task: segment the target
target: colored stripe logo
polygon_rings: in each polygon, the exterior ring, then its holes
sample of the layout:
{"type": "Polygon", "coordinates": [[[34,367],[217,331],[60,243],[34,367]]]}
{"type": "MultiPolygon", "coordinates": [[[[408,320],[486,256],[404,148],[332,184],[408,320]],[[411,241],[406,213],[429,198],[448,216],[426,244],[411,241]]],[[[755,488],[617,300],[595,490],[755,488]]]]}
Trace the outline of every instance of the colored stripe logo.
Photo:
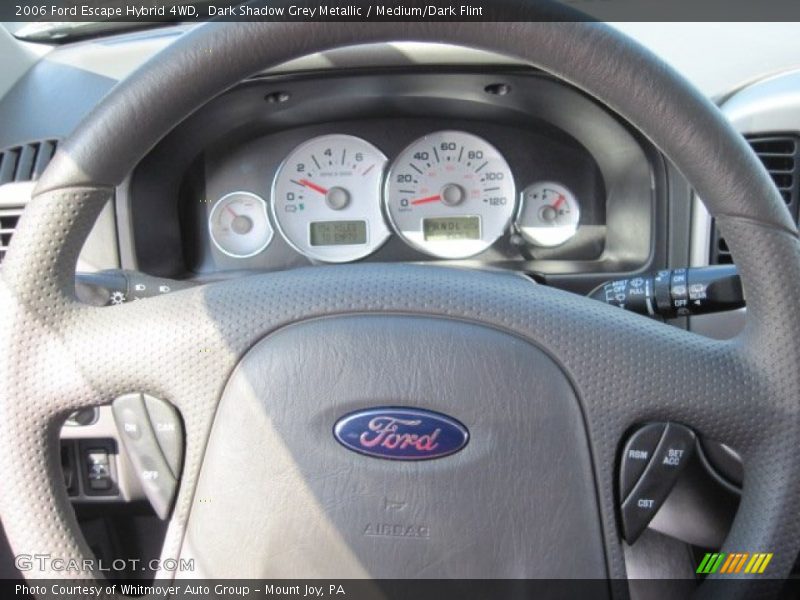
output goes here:
{"type": "Polygon", "coordinates": [[[706,553],[703,559],[697,569],[697,574],[711,574],[715,573],[726,574],[736,574],[740,573],[753,574],[762,574],[766,569],[773,556],[773,553],[748,553],[706,553]]]}

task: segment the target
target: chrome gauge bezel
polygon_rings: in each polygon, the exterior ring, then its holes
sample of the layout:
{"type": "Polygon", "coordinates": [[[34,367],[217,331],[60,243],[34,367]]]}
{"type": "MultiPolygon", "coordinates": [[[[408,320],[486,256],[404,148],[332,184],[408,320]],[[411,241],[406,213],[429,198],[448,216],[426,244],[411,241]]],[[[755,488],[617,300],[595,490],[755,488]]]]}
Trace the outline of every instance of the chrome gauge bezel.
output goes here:
{"type": "Polygon", "coordinates": [[[309,139],[294,148],[281,163],[274,175],[271,188],[270,211],[276,227],[281,236],[291,248],[310,259],[321,262],[332,263],[344,263],[356,261],[368,257],[382,247],[391,235],[391,230],[383,215],[381,197],[383,177],[388,160],[384,153],[372,143],[359,137],[346,134],[326,134],[309,139]],[[319,144],[340,144],[343,142],[361,145],[376,158],[371,176],[375,181],[374,197],[365,205],[357,211],[348,206],[341,213],[332,211],[326,222],[364,221],[366,225],[366,241],[362,244],[346,244],[322,246],[311,245],[311,222],[318,222],[310,218],[306,221],[303,244],[295,237],[295,233],[290,233],[278,214],[278,188],[287,167],[311,148],[319,144]]]}
{"type": "MultiPolygon", "coordinates": [[[[404,148],[395,158],[387,171],[383,188],[383,206],[393,230],[406,244],[423,253],[436,258],[452,260],[467,259],[485,252],[509,231],[516,213],[517,197],[514,175],[503,154],[493,145],[483,138],[470,132],[457,130],[442,130],[430,133],[415,140],[404,148]],[[438,208],[429,215],[420,214],[418,228],[413,230],[404,228],[394,210],[394,204],[404,200],[398,196],[393,197],[393,186],[398,175],[409,175],[400,171],[408,170],[414,159],[408,159],[417,148],[430,150],[443,139],[454,143],[463,150],[468,143],[489,153],[489,158],[480,159],[494,162],[503,172],[503,185],[505,202],[499,219],[493,216],[491,221],[486,218],[487,213],[482,203],[470,198],[468,192],[462,188],[467,197],[463,205],[438,208]],[[449,240],[433,241],[424,239],[424,220],[432,218],[456,218],[480,217],[478,240],[449,240]]],[[[458,159],[450,164],[467,164],[456,149],[458,159]]],[[[443,164],[441,159],[448,156],[437,152],[435,158],[438,164],[443,164]]],[[[426,175],[424,171],[415,169],[421,177],[426,175]]],[[[462,179],[452,183],[463,184],[462,179]]]]}
{"type": "Polygon", "coordinates": [[[253,257],[264,251],[270,244],[274,236],[274,229],[270,220],[269,212],[267,202],[259,195],[249,191],[237,190],[226,194],[219,198],[213,205],[209,213],[207,221],[209,236],[212,242],[217,249],[226,256],[237,259],[244,259],[253,257]],[[214,220],[217,214],[231,197],[243,195],[248,196],[256,200],[260,203],[262,209],[266,227],[267,237],[259,247],[255,251],[244,254],[239,254],[226,249],[217,239],[214,229],[214,220]]]}

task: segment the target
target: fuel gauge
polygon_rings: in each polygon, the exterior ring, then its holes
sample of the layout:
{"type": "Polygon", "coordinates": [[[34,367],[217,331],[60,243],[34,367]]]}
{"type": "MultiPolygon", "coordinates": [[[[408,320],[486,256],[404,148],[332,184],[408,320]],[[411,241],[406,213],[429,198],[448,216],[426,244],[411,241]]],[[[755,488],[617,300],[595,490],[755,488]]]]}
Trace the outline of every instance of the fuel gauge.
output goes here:
{"type": "Polygon", "coordinates": [[[254,256],[264,250],[269,244],[274,233],[268,218],[266,202],[261,198],[251,192],[237,191],[224,196],[215,203],[209,216],[209,229],[211,238],[216,247],[226,255],[236,258],[245,258],[254,256]]]}
{"type": "Polygon", "coordinates": [[[578,201],[572,192],[563,185],[553,182],[537,182],[523,189],[520,205],[515,223],[518,231],[526,241],[534,245],[544,247],[553,247],[563,244],[576,234],[580,213],[578,201]]]}

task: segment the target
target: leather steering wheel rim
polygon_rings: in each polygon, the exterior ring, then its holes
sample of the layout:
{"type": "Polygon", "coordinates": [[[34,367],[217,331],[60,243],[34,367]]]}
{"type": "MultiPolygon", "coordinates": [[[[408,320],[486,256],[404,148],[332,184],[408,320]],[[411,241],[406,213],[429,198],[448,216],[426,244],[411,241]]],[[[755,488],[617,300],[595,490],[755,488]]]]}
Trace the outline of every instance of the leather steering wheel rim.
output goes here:
{"type": "MultiPolygon", "coordinates": [[[[0,473],[5,484],[0,504],[9,541],[15,551],[81,558],[90,556],[62,485],[57,451],[60,422],[76,408],[107,403],[120,394],[139,390],[171,400],[180,409],[188,431],[185,470],[165,545],[165,556],[179,549],[215,407],[227,378],[245,351],[271,330],[320,315],[362,312],[427,314],[475,321],[510,331],[547,349],[567,371],[580,396],[593,456],[609,577],[623,579],[625,570],[617,516],[613,467],[620,438],[632,424],[650,419],[678,421],[737,448],[746,466],[742,502],[723,551],[774,552],[769,574],[779,579],[788,575],[800,548],[800,462],[793,453],[800,444],[800,373],[800,319],[795,303],[800,294],[800,252],[798,233],[780,196],[748,146],[709,101],[651,53],[604,24],[578,22],[469,24],[435,23],[211,23],[193,29],[116,87],[63,144],[43,176],[19,226],[3,265],[0,301],[5,358],[0,369],[0,473]],[[730,342],[715,341],[513,277],[451,270],[399,265],[356,265],[273,274],[186,290],[111,309],[83,306],[74,298],[73,283],[78,252],[100,210],[133,167],[169,130],[209,99],[263,69],[303,55],[346,45],[400,40],[454,43],[517,57],[568,82],[599,100],[638,129],[679,168],[706,203],[735,255],[749,303],[746,331],[730,342]],[[243,298],[259,312],[256,322],[242,316],[243,298]],[[275,306],[282,296],[298,300],[291,309],[275,306]]],[[[726,597],[747,597],[751,590],[740,584],[726,597]]],[[[28,577],[70,576],[43,569],[28,577]]]]}

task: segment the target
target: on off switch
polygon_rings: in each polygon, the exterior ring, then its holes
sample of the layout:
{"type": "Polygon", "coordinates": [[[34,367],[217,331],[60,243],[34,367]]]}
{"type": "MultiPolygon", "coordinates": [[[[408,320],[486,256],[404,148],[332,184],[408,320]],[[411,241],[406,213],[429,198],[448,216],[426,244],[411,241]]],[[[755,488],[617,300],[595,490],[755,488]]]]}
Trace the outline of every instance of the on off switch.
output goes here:
{"type": "Polygon", "coordinates": [[[168,517],[176,490],[182,454],[182,431],[177,411],[159,399],[134,393],[119,397],[112,403],[112,410],[119,430],[125,434],[120,437],[140,480],[143,489],[157,515],[163,520],[168,517]]]}

